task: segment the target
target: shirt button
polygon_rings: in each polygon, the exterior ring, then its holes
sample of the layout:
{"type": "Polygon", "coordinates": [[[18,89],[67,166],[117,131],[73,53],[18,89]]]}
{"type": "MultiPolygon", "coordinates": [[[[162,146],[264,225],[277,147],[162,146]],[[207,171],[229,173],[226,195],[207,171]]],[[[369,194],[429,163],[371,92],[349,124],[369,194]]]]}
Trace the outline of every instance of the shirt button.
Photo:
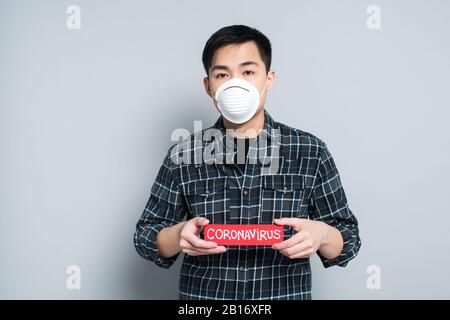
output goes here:
{"type": "Polygon", "coordinates": [[[238,269],[241,271],[245,270],[244,269],[242,266],[238,269]]]}
{"type": "Polygon", "coordinates": [[[247,192],[249,191],[245,190],[243,191],[244,195],[247,195],[249,193],[247,192]]]}

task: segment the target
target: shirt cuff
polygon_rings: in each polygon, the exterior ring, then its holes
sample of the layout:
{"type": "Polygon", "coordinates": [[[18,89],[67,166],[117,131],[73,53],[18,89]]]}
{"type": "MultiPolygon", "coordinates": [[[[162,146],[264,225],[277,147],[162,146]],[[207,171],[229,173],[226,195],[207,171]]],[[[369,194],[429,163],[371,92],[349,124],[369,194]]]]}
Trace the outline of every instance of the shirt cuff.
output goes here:
{"type": "Polygon", "coordinates": [[[159,251],[156,244],[157,237],[160,231],[167,226],[161,224],[156,224],[148,227],[140,234],[139,239],[140,237],[141,249],[146,252],[141,252],[143,257],[154,262],[157,266],[168,269],[176,260],[179,256],[180,252],[173,256],[168,258],[162,256],[159,251]]]}
{"type": "Polygon", "coordinates": [[[332,226],[340,231],[344,243],[342,251],[340,255],[332,259],[328,259],[323,256],[318,250],[317,253],[321,260],[324,267],[327,268],[335,266],[345,267],[348,263],[351,260],[358,254],[359,248],[361,244],[358,236],[354,237],[354,232],[348,228],[346,224],[342,223],[337,224],[332,226]]]}

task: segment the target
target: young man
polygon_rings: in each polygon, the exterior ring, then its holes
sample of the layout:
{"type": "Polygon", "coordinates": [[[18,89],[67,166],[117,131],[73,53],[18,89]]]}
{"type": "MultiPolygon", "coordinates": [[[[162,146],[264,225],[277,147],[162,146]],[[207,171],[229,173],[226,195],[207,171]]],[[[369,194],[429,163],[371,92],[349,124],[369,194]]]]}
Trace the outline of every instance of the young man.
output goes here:
{"type": "Polygon", "coordinates": [[[313,135],[275,121],[264,108],[267,94],[275,83],[275,73],[271,68],[271,45],[269,39],[256,29],[241,25],[223,27],[212,35],[206,44],[203,53],[203,63],[207,75],[204,79],[204,86],[221,116],[213,127],[206,129],[171,147],[161,166],[146,207],[138,223],[134,238],[135,247],[140,255],[162,267],[169,268],[181,252],[185,253],[180,276],[179,299],[311,299],[311,274],[309,257],[317,253],[325,267],[337,265],[343,267],[357,255],[361,244],[357,220],[349,208],[335,163],[325,143],[313,135]],[[203,238],[203,227],[209,224],[271,224],[282,225],[284,229],[284,241],[268,246],[223,246],[203,238]],[[179,156],[187,152],[189,156],[180,161],[179,156]]]}

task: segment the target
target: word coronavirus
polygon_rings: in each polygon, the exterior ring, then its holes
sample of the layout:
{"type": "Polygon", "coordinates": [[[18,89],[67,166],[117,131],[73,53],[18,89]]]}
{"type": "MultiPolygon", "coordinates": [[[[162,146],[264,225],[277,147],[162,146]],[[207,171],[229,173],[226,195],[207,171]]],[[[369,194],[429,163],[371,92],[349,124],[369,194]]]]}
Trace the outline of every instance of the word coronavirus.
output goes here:
{"type": "Polygon", "coordinates": [[[204,239],[208,241],[213,241],[220,245],[271,245],[283,241],[283,226],[280,226],[268,224],[255,225],[223,224],[211,224],[204,227],[204,239]]]}

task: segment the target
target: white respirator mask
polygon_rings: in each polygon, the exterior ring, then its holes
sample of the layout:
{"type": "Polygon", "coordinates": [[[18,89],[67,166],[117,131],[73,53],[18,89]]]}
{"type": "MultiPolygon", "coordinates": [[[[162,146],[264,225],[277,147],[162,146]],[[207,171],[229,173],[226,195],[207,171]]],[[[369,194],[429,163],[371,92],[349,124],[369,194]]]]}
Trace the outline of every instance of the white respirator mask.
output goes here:
{"type": "Polygon", "coordinates": [[[231,122],[237,124],[241,124],[251,119],[256,112],[260,104],[260,99],[267,87],[267,78],[263,90],[260,94],[257,88],[249,82],[241,78],[232,78],[221,85],[217,90],[213,99],[216,101],[218,109],[225,118],[231,122]]]}

